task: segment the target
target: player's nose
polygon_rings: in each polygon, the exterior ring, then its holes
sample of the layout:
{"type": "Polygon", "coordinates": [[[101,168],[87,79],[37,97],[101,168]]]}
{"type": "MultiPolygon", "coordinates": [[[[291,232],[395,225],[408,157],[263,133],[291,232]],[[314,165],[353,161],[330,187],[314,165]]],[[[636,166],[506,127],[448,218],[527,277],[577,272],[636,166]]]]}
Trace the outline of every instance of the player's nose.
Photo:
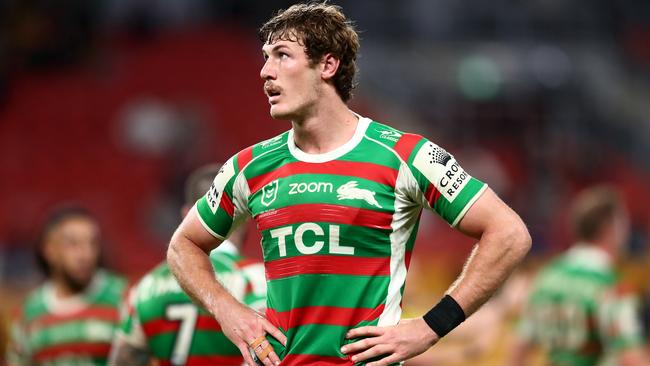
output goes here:
{"type": "Polygon", "coordinates": [[[260,76],[262,80],[267,80],[276,78],[275,77],[275,73],[272,66],[272,62],[270,62],[270,59],[267,59],[264,64],[260,71],[260,76]]]}

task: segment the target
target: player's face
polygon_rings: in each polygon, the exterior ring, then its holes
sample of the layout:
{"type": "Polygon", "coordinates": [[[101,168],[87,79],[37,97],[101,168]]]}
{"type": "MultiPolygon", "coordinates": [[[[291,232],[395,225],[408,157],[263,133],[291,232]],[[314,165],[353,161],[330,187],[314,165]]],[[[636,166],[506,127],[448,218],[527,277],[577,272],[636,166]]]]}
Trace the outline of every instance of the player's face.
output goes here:
{"type": "Polygon", "coordinates": [[[100,234],[98,226],[93,220],[83,217],[75,217],[64,220],[51,233],[46,243],[45,252],[46,258],[52,270],[53,275],[65,282],[72,291],[77,292],[85,289],[90,282],[97,268],[100,252],[99,240],[100,234]]]}
{"type": "Polygon", "coordinates": [[[265,59],[265,63],[261,70],[260,75],[264,82],[264,91],[267,96],[270,106],[270,113],[273,118],[287,120],[293,120],[305,118],[310,112],[318,99],[319,93],[320,74],[316,66],[311,65],[303,47],[297,42],[282,40],[278,40],[271,43],[267,42],[262,49],[265,59]]]}

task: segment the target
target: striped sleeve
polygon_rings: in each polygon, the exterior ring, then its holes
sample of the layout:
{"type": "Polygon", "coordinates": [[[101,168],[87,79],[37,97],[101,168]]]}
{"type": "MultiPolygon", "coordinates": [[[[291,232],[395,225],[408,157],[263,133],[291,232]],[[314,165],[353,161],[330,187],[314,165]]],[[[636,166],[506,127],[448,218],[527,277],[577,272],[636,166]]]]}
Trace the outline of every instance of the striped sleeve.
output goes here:
{"type": "Polygon", "coordinates": [[[248,211],[246,207],[242,207],[247,200],[235,196],[241,192],[236,189],[236,182],[240,172],[243,168],[252,158],[252,148],[247,148],[231,158],[222,166],[208,191],[196,204],[196,208],[199,218],[205,229],[218,239],[224,240],[235,227],[247,217],[248,211]]]}
{"type": "Polygon", "coordinates": [[[463,169],[453,156],[441,147],[421,136],[413,134],[404,134],[397,142],[394,148],[407,165],[417,183],[414,187],[416,191],[411,193],[411,197],[418,203],[433,210],[452,226],[456,226],[475,201],[479,198],[483,191],[487,188],[486,184],[472,177],[463,169]]]}

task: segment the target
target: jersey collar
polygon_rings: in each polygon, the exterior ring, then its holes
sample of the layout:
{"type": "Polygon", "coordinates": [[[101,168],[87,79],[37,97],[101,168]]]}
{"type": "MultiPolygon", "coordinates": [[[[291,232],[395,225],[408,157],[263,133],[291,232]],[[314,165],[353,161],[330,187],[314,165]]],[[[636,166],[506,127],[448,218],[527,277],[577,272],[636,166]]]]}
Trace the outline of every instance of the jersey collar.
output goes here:
{"type": "Polygon", "coordinates": [[[100,287],[106,276],[105,272],[100,268],[92,278],[90,283],[84,291],[76,295],[64,298],[61,298],[56,295],[54,284],[50,281],[46,282],[43,289],[44,293],[44,301],[48,309],[55,314],[68,314],[76,312],[86,308],[89,304],[89,299],[96,294],[100,287]]]}
{"type": "Polygon", "coordinates": [[[337,159],[352,150],[363,138],[370,123],[370,119],[360,116],[355,113],[359,119],[354,135],[351,139],[341,146],[329,152],[321,154],[312,154],[304,152],[295,145],[293,128],[289,131],[287,145],[289,150],[293,157],[300,161],[312,163],[322,163],[337,159]]]}
{"type": "Polygon", "coordinates": [[[607,252],[595,246],[585,243],[577,243],[568,252],[570,258],[576,262],[580,263],[584,267],[596,270],[609,270],[612,266],[612,258],[607,252]]]}

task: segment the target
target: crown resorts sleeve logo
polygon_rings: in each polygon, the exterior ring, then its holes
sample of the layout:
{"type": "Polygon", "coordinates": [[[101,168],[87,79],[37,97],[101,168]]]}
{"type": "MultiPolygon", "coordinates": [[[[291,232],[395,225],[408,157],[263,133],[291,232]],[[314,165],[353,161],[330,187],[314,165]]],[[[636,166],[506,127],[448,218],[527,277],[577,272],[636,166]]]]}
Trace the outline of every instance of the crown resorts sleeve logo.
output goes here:
{"type": "Polygon", "coordinates": [[[451,155],[448,153],[443,149],[438,146],[435,146],[433,150],[428,152],[428,154],[430,157],[430,164],[432,164],[436,163],[441,165],[446,166],[449,161],[450,159],[451,161],[451,155]]]}
{"type": "Polygon", "coordinates": [[[224,189],[229,180],[235,175],[234,165],[231,158],[223,164],[215,178],[206,196],[206,199],[211,210],[213,214],[215,214],[220,204],[224,189]]]}
{"type": "Polygon", "coordinates": [[[261,202],[263,205],[268,207],[272,202],[274,202],[277,197],[278,189],[278,179],[275,180],[267,184],[262,188],[261,197],[261,202]]]}
{"type": "Polygon", "coordinates": [[[358,199],[366,201],[370,205],[380,208],[383,208],[377,201],[375,197],[375,192],[368,190],[369,189],[358,188],[358,181],[350,181],[340,186],[337,190],[337,200],[358,199]]]}
{"type": "Polygon", "coordinates": [[[453,156],[444,149],[431,142],[426,142],[418,151],[413,161],[413,165],[427,180],[433,184],[436,188],[451,204],[455,199],[466,185],[470,177],[460,166],[453,156]]]}

